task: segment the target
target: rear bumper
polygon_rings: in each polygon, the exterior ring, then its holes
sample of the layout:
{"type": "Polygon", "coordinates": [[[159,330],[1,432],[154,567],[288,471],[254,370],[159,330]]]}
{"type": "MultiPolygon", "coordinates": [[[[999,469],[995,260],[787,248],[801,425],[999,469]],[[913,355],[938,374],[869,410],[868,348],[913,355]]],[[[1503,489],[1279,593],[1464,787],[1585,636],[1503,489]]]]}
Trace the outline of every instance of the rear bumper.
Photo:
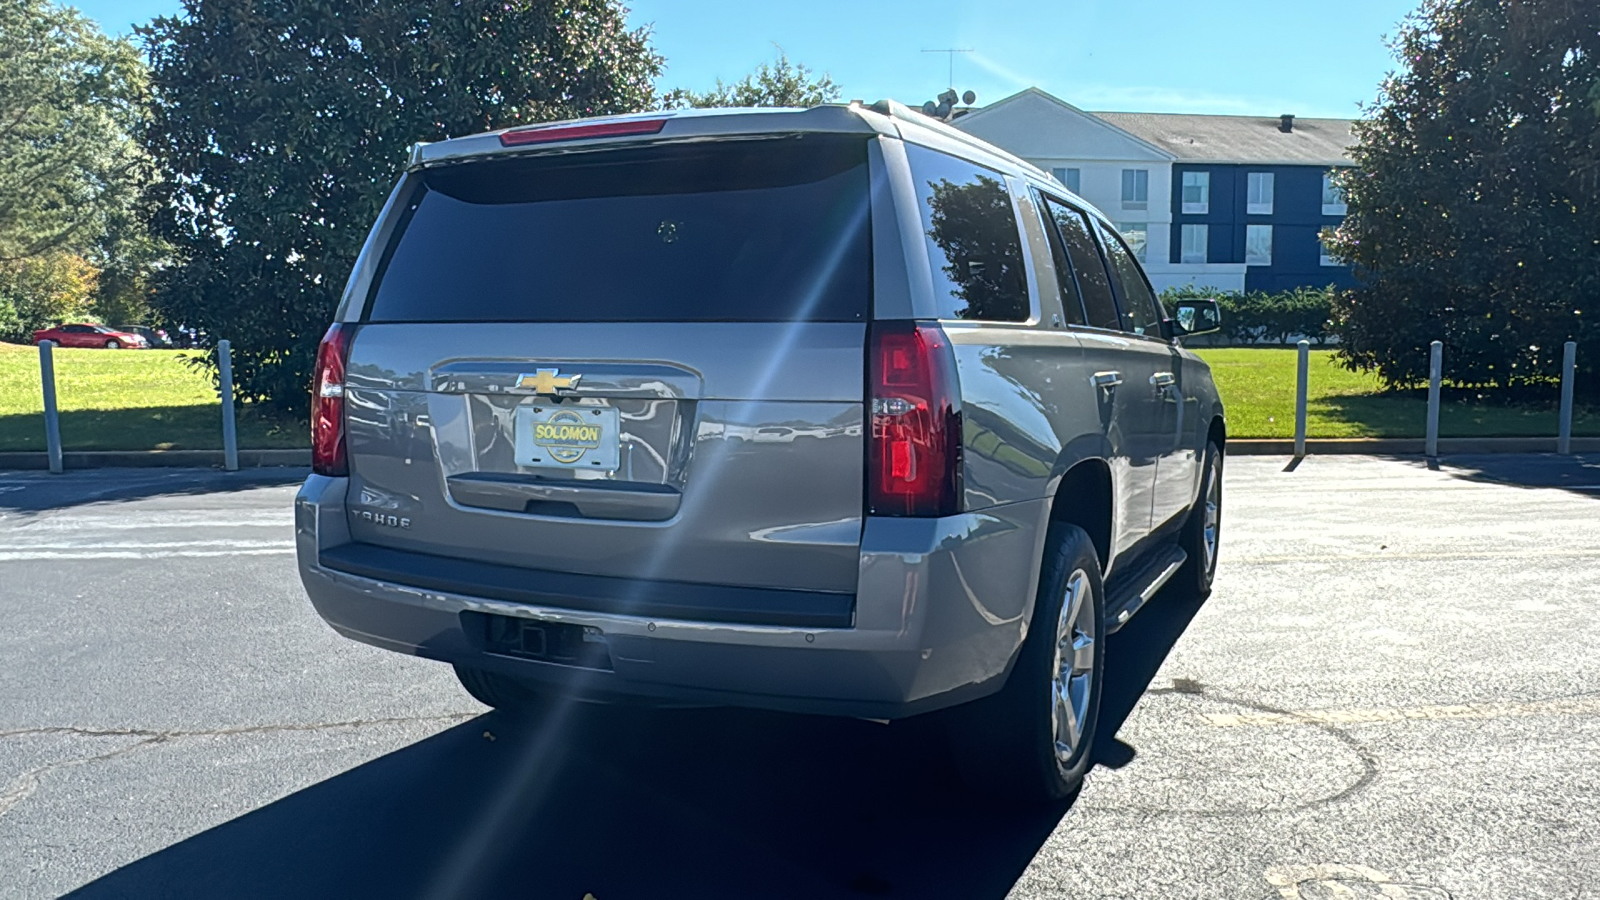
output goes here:
{"type": "MultiPolygon", "coordinates": [[[[836,715],[896,719],[981,696],[999,688],[1023,638],[1031,611],[1048,506],[1040,500],[941,519],[867,519],[852,623],[842,627],[752,623],[747,611],[728,614],[742,621],[715,621],[715,597],[729,589],[707,586],[708,601],[689,614],[661,608],[635,616],[596,606],[589,597],[563,602],[561,575],[529,572],[535,584],[516,593],[494,589],[495,579],[461,579],[462,590],[423,557],[412,567],[394,565],[404,551],[381,551],[381,568],[350,565],[350,539],[344,509],[345,480],[312,475],[296,498],[296,542],[302,580],[316,610],[337,632],[388,649],[503,673],[593,700],[733,705],[836,715]],[[488,651],[464,614],[481,613],[580,626],[598,633],[609,654],[609,668],[590,668],[543,662],[488,651]]],[[[755,590],[742,599],[787,593],[755,590]]]]}

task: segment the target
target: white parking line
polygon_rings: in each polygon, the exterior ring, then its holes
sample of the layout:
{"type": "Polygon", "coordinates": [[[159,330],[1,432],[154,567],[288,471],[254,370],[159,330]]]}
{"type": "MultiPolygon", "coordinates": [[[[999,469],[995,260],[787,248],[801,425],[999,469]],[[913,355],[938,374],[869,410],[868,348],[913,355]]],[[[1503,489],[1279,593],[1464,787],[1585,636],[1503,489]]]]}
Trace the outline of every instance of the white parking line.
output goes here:
{"type": "Polygon", "coordinates": [[[289,555],[295,552],[292,546],[279,547],[217,550],[161,549],[150,551],[141,550],[27,551],[0,551],[0,562],[39,560],[141,559],[179,557],[216,557],[278,555],[289,555]]]}
{"type": "Polygon", "coordinates": [[[85,516],[62,515],[33,520],[19,525],[14,533],[27,534],[46,531],[119,530],[146,530],[158,528],[220,528],[293,526],[293,515],[287,510],[234,513],[214,518],[202,515],[146,513],[131,517],[85,516]]]}

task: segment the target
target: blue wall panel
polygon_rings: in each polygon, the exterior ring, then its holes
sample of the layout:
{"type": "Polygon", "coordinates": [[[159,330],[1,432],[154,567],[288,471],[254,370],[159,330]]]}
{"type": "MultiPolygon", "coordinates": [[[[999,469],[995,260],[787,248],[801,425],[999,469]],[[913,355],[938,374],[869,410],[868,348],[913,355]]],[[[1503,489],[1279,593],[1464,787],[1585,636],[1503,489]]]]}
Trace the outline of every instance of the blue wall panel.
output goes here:
{"type": "Polygon", "coordinates": [[[1322,216],[1322,177],[1325,170],[1322,166],[1288,166],[1200,164],[1176,164],[1173,171],[1172,222],[1170,262],[1181,263],[1181,236],[1183,224],[1208,225],[1208,263],[1244,263],[1247,224],[1274,225],[1272,265],[1248,267],[1246,271],[1246,290],[1281,291],[1297,287],[1350,286],[1354,281],[1347,266],[1321,266],[1319,234],[1321,229],[1339,224],[1341,216],[1322,216]],[[1210,172],[1209,211],[1203,214],[1182,213],[1183,172],[1210,172]],[[1249,172],[1271,172],[1274,176],[1274,201],[1272,214],[1247,215],[1249,172]]]}

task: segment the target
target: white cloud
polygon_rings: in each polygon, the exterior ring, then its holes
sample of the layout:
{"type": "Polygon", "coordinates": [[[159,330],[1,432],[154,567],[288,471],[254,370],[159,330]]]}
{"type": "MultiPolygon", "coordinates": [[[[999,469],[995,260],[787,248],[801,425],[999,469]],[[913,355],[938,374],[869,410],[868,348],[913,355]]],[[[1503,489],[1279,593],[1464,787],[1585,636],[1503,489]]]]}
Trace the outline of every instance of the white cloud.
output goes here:
{"type": "Polygon", "coordinates": [[[1018,90],[1028,87],[1042,85],[1041,80],[1022,73],[1017,72],[1001,65],[980,52],[973,52],[965,55],[965,59],[969,60],[993,76],[1002,80],[1018,90]]]}

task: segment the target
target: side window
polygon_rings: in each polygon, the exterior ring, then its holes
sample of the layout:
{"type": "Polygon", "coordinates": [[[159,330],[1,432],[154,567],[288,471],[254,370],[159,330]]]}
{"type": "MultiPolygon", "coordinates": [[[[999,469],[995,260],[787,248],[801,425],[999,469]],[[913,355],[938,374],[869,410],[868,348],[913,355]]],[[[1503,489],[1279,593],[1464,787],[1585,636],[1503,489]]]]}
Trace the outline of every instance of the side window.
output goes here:
{"type": "Polygon", "coordinates": [[[1110,330],[1120,330],[1121,326],[1106,267],[1089,228],[1089,223],[1082,212],[1062,204],[1047,202],[1047,208],[1065,246],[1077,284],[1089,326],[1110,330]]]}
{"type": "Polygon", "coordinates": [[[1139,265],[1121,239],[1104,228],[1099,228],[1099,232],[1106,247],[1117,291],[1125,317],[1125,330],[1136,334],[1160,337],[1160,314],[1156,299],[1139,265]]]}
{"type": "Polygon", "coordinates": [[[906,148],[928,243],[934,291],[941,318],[1022,322],[1030,317],[1021,240],[1011,197],[1001,174],[924,147],[908,144],[906,148]]]}
{"type": "Polygon", "coordinates": [[[1066,247],[1056,223],[1056,202],[1043,194],[1035,191],[1036,204],[1043,217],[1043,227],[1050,245],[1057,276],[1064,325],[1083,325],[1087,323],[1076,279],[1068,257],[1066,247]]]}
{"type": "Polygon", "coordinates": [[[95,328],[86,325],[77,324],[64,326],[61,330],[66,333],[95,333],[95,328]]]}

